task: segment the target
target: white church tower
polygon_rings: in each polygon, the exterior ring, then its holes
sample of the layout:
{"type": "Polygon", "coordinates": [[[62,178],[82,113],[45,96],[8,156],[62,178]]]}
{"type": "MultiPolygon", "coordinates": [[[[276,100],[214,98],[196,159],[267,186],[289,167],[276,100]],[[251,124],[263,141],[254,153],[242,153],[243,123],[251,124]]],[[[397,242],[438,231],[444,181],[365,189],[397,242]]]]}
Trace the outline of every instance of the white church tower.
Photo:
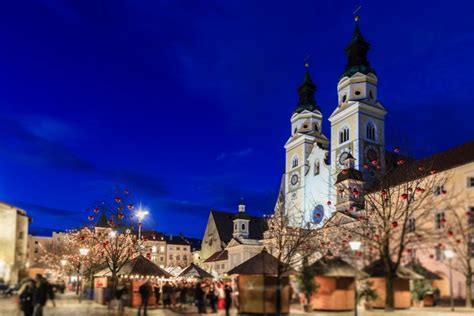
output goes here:
{"type": "Polygon", "coordinates": [[[384,120],[387,112],[378,99],[377,88],[378,79],[375,72],[367,58],[367,53],[370,47],[369,43],[362,36],[358,23],[357,16],[353,37],[345,50],[347,57],[347,64],[337,86],[338,100],[338,106],[329,118],[331,125],[331,156],[332,174],[334,178],[344,167],[344,163],[350,153],[355,160],[355,169],[362,172],[368,184],[374,173],[374,168],[385,168],[384,137],[384,120]]]}
{"type": "Polygon", "coordinates": [[[305,64],[306,70],[303,81],[298,89],[299,101],[291,117],[291,135],[285,145],[286,157],[284,183],[284,200],[285,210],[289,216],[292,226],[318,225],[326,217],[330,215],[327,202],[331,184],[329,182],[330,177],[329,154],[329,140],[322,132],[322,125],[323,117],[320,109],[315,99],[316,86],[312,81],[309,71],[308,64],[305,64]]]}

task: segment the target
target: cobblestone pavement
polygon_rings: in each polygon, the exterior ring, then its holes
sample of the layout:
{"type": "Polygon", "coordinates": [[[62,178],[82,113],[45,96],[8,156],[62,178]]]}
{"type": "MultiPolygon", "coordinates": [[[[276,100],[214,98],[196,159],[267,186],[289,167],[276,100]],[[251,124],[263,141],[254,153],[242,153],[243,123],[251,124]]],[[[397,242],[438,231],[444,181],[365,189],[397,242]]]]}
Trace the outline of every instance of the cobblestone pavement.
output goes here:
{"type": "MultiPolygon", "coordinates": [[[[99,316],[106,315],[111,316],[118,315],[116,312],[108,310],[107,307],[88,301],[78,302],[77,297],[71,294],[56,299],[56,307],[52,306],[50,301],[44,311],[44,316],[73,316],[80,315],[93,316],[97,315],[99,316]]],[[[451,312],[449,308],[439,307],[437,308],[414,308],[407,310],[401,310],[390,313],[386,313],[382,311],[366,311],[361,308],[359,310],[359,316],[418,316],[461,316],[474,315],[474,309],[456,308],[456,312],[451,312]]],[[[19,316],[23,315],[19,309],[15,298],[0,298],[0,316],[19,316]]],[[[304,313],[299,306],[292,306],[291,315],[324,316],[352,316],[354,312],[320,312],[304,313]]],[[[148,315],[153,316],[200,315],[189,310],[185,313],[175,312],[168,310],[150,308],[148,315]]],[[[126,308],[124,316],[137,315],[137,309],[126,308]]],[[[225,312],[221,311],[216,316],[224,316],[225,312]]],[[[237,315],[236,311],[232,311],[232,316],[237,315]]]]}

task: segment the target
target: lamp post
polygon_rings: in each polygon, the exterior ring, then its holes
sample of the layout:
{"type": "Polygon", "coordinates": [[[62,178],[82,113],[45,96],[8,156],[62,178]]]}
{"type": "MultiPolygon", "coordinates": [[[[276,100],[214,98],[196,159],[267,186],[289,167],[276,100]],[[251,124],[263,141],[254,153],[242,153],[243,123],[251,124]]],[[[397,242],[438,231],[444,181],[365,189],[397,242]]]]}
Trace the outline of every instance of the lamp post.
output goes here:
{"type": "Polygon", "coordinates": [[[358,296],[357,289],[357,270],[355,254],[360,248],[361,246],[361,242],[359,241],[350,241],[349,244],[350,248],[351,248],[354,259],[353,258],[354,264],[354,316],[356,316],[358,315],[357,304],[357,294],[358,296]]]}
{"type": "MultiPolygon", "coordinates": [[[[79,250],[81,258],[80,271],[80,273],[83,267],[83,258],[88,255],[89,251],[89,249],[87,248],[80,248],[79,250]]],[[[80,278],[80,289],[79,298],[79,302],[80,304],[82,300],[83,286],[83,279],[81,275],[80,278]]]]}
{"type": "Polygon", "coordinates": [[[447,257],[449,262],[449,285],[450,297],[450,301],[451,311],[454,311],[454,307],[453,290],[452,270],[452,259],[455,255],[455,253],[450,249],[446,249],[444,252],[445,257],[447,257]]]}
{"type": "Polygon", "coordinates": [[[148,211],[144,211],[140,209],[137,213],[138,221],[139,219],[138,226],[138,238],[140,241],[141,237],[141,230],[142,222],[144,218],[148,213],[148,211]]]}

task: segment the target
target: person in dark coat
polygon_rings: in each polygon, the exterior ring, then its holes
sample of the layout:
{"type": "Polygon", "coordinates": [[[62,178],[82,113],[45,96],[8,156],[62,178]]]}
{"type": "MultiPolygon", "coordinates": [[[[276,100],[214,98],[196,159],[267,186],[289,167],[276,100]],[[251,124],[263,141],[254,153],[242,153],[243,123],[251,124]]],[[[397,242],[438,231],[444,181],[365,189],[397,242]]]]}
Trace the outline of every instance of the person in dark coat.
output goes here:
{"type": "Polygon", "coordinates": [[[211,286],[207,295],[212,311],[212,313],[217,313],[217,304],[218,298],[214,285],[211,285],[211,286]]]}
{"type": "Polygon", "coordinates": [[[156,306],[158,306],[160,302],[161,294],[161,290],[159,284],[155,284],[154,288],[154,292],[156,301],[156,306]]]}
{"type": "Polygon", "coordinates": [[[165,282],[165,283],[162,289],[163,295],[163,302],[164,308],[170,307],[171,301],[171,287],[168,282],[165,282]]]}
{"type": "Polygon", "coordinates": [[[144,316],[147,316],[147,313],[148,301],[150,297],[151,291],[151,287],[149,283],[149,281],[147,281],[139,287],[139,293],[141,297],[141,303],[138,310],[138,316],[142,315],[141,314],[142,306],[144,311],[144,316]]]}
{"type": "Polygon", "coordinates": [[[198,311],[199,314],[207,312],[205,310],[204,299],[205,294],[203,289],[202,288],[201,283],[198,282],[195,287],[195,298],[196,304],[198,311]]]}
{"type": "Polygon", "coordinates": [[[36,274],[35,278],[36,284],[36,288],[34,298],[34,316],[43,316],[43,309],[48,299],[50,291],[50,287],[49,284],[45,278],[40,274],[36,274]]]}
{"type": "Polygon", "coordinates": [[[232,303],[232,290],[230,286],[226,284],[224,288],[225,298],[225,304],[226,316],[229,316],[230,314],[230,310],[232,303]]]}
{"type": "Polygon", "coordinates": [[[19,299],[20,307],[24,314],[24,316],[33,316],[34,308],[35,283],[35,281],[31,279],[28,279],[22,286],[19,291],[19,299]]]}

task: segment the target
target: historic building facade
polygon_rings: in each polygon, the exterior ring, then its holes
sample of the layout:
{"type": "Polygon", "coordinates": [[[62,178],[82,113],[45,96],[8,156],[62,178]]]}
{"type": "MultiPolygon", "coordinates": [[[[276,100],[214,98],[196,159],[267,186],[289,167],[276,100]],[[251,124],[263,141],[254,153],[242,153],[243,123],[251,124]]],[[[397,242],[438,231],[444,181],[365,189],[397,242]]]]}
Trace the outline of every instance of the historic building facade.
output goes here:
{"type": "Polygon", "coordinates": [[[350,42],[346,49],[347,63],[337,85],[338,101],[336,107],[330,116],[331,132],[330,138],[323,134],[322,129],[324,118],[315,96],[317,88],[310,75],[308,63],[303,81],[298,90],[299,100],[291,118],[291,134],[285,145],[286,158],[285,171],[282,181],[279,199],[284,200],[283,204],[293,226],[316,226],[331,216],[335,209],[333,202],[336,195],[335,186],[339,172],[343,169],[347,158],[351,157],[354,170],[360,171],[369,179],[373,173],[371,161],[378,160],[378,168],[384,168],[385,160],[385,148],[384,126],[386,110],[379,100],[377,88],[378,78],[367,57],[370,45],[363,37],[356,21],[354,33],[350,42]]]}
{"type": "Polygon", "coordinates": [[[0,201],[0,223],[2,223],[2,228],[0,231],[0,279],[7,283],[15,284],[19,281],[20,273],[25,270],[27,261],[27,248],[29,219],[25,211],[14,206],[13,206],[0,201]]]}

